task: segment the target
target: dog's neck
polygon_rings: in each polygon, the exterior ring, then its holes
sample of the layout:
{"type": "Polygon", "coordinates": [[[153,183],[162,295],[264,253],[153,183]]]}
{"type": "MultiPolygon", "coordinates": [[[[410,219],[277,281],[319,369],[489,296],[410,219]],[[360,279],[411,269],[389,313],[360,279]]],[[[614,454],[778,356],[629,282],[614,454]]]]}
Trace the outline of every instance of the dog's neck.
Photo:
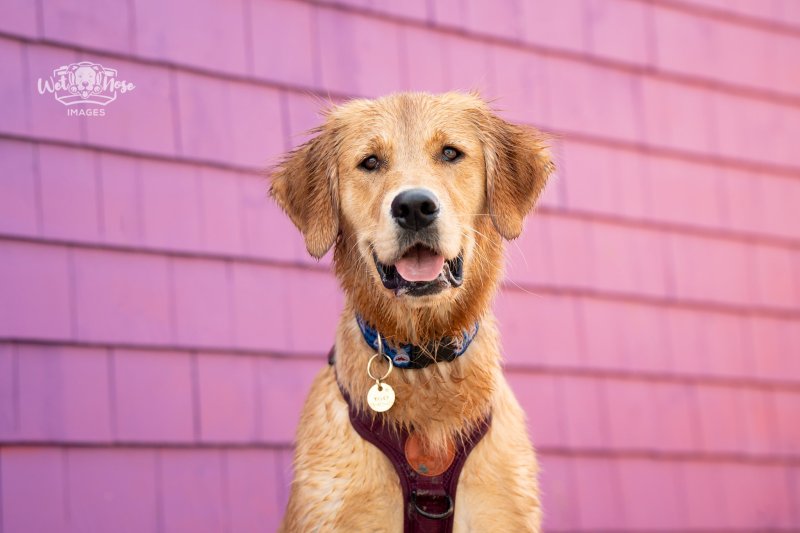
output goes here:
{"type": "MultiPolygon", "coordinates": [[[[488,413],[500,370],[496,327],[490,315],[481,320],[480,330],[462,356],[450,362],[441,362],[419,369],[405,369],[395,368],[385,381],[395,390],[396,400],[392,408],[383,415],[389,422],[416,432],[432,446],[437,447],[466,434],[488,413]]],[[[374,382],[367,373],[367,363],[375,351],[365,340],[355,319],[356,311],[349,301],[342,316],[337,334],[335,363],[337,378],[358,408],[370,411],[366,401],[367,392],[374,382]]],[[[382,362],[379,368],[372,368],[382,375],[388,363],[382,362]]]]}
{"type": "Polygon", "coordinates": [[[410,344],[422,346],[440,339],[460,336],[465,332],[471,331],[481,321],[482,316],[462,307],[448,305],[414,308],[406,305],[402,306],[377,298],[359,298],[361,304],[348,306],[353,310],[352,316],[359,316],[386,339],[398,344],[410,344]]]}

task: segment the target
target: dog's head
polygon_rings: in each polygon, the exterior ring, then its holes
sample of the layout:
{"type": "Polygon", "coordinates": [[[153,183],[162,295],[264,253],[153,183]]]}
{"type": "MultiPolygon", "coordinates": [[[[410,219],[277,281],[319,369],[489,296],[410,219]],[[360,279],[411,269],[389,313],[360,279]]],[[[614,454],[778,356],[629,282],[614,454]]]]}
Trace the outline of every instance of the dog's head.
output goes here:
{"type": "Polygon", "coordinates": [[[90,66],[80,66],[74,70],[75,84],[83,88],[88,88],[96,84],[97,72],[90,66]]]}
{"type": "Polygon", "coordinates": [[[315,137],[289,154],[274,173],[271,193],[303,234],[309,253],[319,259],[336,243],[335,264],[345,290],[365,301],[397,304],[394,308],[417,309],[427,307],[445,309],[454,302],[493,291],[500,274],[502,238],[513,239],[522,231],[524,217],[532,208],[553,168],[543,135],[532,128],[513,125],[496,116],[478,95],[456,93],[436,94],[397,94],[374,100],[355,100],[330,110],[315,137]]]}
{"type": "Polygon", "coordinates": [[[101,68],[97,65],[76,64],[71,66],[68,72],[68,78],[70,86],[70,91],[75,94],[79,94],[85,98],[91,94],[100,92],[103,79],[101,68]]]}

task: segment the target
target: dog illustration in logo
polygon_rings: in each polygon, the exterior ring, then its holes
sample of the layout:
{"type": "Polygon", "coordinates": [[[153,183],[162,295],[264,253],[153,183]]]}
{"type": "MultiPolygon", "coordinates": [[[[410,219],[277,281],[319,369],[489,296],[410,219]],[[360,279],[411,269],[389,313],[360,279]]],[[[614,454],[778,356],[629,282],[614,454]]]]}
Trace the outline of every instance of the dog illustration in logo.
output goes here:
{"type": "Polygon", "coordinates": [[[103,69],[99,65],[84,63],[70,65],[68,70],[69,90],[72,94],[78,94],[85,99],[91,95],[100,93],[102,89],[103,73],[103,69]]]}

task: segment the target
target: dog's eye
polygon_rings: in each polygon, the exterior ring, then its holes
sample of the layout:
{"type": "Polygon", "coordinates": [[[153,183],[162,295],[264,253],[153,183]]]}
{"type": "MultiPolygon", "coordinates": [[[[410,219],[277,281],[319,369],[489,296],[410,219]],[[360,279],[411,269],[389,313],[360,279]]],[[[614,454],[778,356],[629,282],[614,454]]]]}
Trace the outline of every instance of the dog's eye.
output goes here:
{"type": "Polygon", "coordinates": [[[373,171],[378,168],[380,163],[378,158],[373,155],[366,158],[361,162],[359,166],[364,169],[368,171],[373,171]]]}
{"type": "Polygon", "coordinates": [[[445,161],[454,161],[460,157],[463,154],[455,148],[449,146],[445,146],[442,151],[442,156],[445,161]]]}

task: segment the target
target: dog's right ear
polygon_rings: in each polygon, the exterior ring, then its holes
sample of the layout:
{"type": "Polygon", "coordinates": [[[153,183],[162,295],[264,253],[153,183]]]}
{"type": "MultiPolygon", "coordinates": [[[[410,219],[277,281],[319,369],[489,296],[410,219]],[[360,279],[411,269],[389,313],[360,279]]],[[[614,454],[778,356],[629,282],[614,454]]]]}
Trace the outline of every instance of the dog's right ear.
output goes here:
{"type": "Polygon", "coordinates": [[[303,234],[308,252],[316,258],[321,258],[334,244],[339,233],[338,178],[336,163],[337,159],[332,131],[323,126],[313,131],[318,135],[288,154],[273,172],[270,194],[303,234]]]}

